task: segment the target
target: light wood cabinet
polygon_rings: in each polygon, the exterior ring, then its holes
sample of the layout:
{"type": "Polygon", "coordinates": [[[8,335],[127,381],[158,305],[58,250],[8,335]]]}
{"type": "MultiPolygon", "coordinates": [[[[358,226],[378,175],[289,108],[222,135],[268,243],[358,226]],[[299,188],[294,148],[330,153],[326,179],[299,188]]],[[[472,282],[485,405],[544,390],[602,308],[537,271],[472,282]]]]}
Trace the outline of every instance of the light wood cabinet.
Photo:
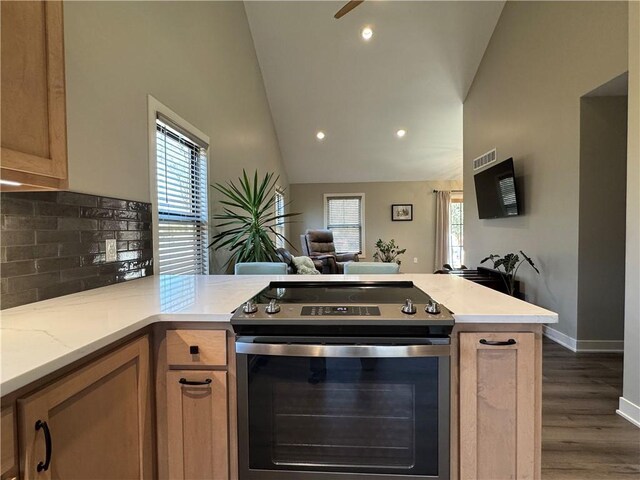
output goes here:
{"type": "Polygon", "coordinates": [[[168,460],[169,478],[176,480],[183,479],[208,479],[225,480],[229,478],[228,406],[227,371],[178,370],[167,372],[168,460]]]}
{"type": "Polygon", "coordinates": [[[1,434],[0,457],[0,478],[4,479],[17,478],[18,474],[16,440],[16,422],[15,407],[13,405],[2,408],[1,413],[0,434],[1,434]]]}
{"type": "Polygon", "coordinates": [[[23,479],[130,479],[153,478],[153,438],[149,363],[150,353],[148,338],[144,336],[100,358],[27,397],[18,400],[19,411],[20,467],[23,479]],[[50,437],[52,447],[47,453],[47,436],[50,437]],[[48,452],[51,456],[47,466],[48,452]]]}
{"type": "Polygon", "coordinates": [[[63,20],[62,2],[57,0],[45,1],[1,1],[1,120],[1,146],[2,166],[0,175],[1,179],[22,183],[19,187],[3,185],[1,190],[64,189],[68,187],[64,57],[63,20]]]}
{"type": "Polygon", "coordinates": [[[539,405],[537,401],[540,387],[537,372],[536,338],[533,332],[460,332],[459,337],[459,354],[460,358],[459,385],[460,479],[476,480],[529,479],[539,478],[539,441],[537,424],[539,420],[539,405]]]}

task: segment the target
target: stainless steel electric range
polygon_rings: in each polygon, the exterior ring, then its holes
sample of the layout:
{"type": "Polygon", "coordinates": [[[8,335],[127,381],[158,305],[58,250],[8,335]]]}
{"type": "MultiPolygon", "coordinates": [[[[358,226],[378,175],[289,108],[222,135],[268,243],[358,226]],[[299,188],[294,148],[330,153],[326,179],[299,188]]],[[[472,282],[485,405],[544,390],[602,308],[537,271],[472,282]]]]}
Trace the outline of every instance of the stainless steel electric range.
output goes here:
{"type": "Polygon", "coordinates": [[[454,322],[452,313],[410,282],[272,282],[269,286],[237,309],[231,320],[235,332],[238,374],[240,480],[372,480],[449,479],[449,421],[450,335],[454,322]]]}

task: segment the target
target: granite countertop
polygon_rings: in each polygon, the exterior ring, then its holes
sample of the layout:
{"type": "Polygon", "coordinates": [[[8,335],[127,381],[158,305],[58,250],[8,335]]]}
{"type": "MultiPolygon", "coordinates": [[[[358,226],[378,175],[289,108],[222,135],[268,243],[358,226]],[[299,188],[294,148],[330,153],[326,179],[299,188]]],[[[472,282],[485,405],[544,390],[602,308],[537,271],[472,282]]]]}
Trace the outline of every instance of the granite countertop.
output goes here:
{"type": "Polygon", "coordinates": [[[453,275],[405,274],[399,275],[245,276],[220,275],[202,276],[154,276],[26,305],[2,311],[0,323],[0,393],[6,395],[146,326],[159,321],[228,322],[234,309],[274,280],[299,281],[306,280],[336,282],[347,280],[410,281],[454,312],[455,323],[556,323],[558,318],[556,313],[516,299],[453,275]]]}

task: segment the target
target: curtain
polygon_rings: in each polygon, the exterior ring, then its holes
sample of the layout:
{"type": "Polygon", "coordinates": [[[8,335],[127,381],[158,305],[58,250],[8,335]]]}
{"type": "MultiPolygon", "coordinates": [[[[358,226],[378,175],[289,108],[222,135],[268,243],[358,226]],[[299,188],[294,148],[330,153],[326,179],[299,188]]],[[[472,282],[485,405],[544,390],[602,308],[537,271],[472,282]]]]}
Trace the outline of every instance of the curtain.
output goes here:
{"type": "Polygon", "coordinates": [[[449,254],[450,250],[449,237],[449,214],[451,195],[450,191],[438,191],[436,194],[436,227],[435,256],[435,270],[442,269],[445,263],[450,263],[449,254]]]}

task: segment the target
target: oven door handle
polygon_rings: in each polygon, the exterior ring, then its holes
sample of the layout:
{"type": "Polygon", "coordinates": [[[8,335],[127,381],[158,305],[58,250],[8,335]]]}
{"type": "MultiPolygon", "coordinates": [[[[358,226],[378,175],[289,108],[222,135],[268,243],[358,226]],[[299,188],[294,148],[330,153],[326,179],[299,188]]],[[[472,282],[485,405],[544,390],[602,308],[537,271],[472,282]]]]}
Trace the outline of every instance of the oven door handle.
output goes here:
{"type": "Polygon", "coordinates": [[[450,345],[444,345],[358,345],[304,344],[277,344],[245,342],[238,338],[236,342],[236,354],[249,354],[271,356],[314,357],[372,358],[395,358],[418,357],[431,357],[450,356],[450,345]]]}

